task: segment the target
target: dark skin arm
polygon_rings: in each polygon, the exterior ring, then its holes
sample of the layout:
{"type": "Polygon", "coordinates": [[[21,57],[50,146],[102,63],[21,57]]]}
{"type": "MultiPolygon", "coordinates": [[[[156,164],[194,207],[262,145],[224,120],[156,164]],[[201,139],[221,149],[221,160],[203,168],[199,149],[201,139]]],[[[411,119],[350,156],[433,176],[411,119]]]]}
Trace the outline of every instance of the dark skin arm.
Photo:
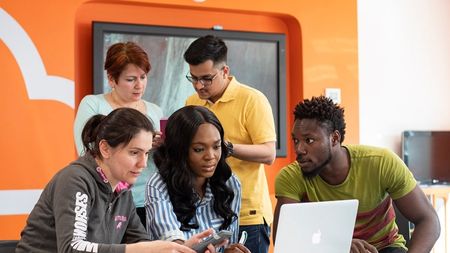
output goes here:
{"type": "Polygon", "coordinates": [[[352,239],[350,253],[376,253],[378,252],[376,248],[377,247],[375,247],[364,240],[358,239],[352,239]]]}
{"type": "MultiPolygon", "coordinates": [[[[412,191],[403,197],[394,201],[398,209],[407,219],[415,224],[415,228],[409,246],[408,253],[419,253],[430,252],[440,234],[440,226],[437,214],[427,198],[418,185],[412,191]]],[[[365,241],[357,239],[352,239],[351,253],[362,253],[369,252],[373,253],[377,252],[376,248],[369,244],[365,241]]]]}
{"type": "Polygon", "coordinates": [[[440,235],[440,223],[436,212],[419,186],[416,186],[412,191],[403,197],[394,201],[399,211],[410,221],[415,225],[414,231],[408,247],[408,253],[417,253],[430,252],[440,235]]]}
{"type": "Polygon", "coordinates": [[[277,202],[274,213],[274,220],[272,225],[273,231],[272,235],[274,244],[275,244],[277,227],[279,218],[279,215],[280,209],[283,204],[296,203],[297,203],[301,202],[290,198],[284,197],[277,197],[277,202]]]}
{"type": "Polygon", "coordinates": [[[243,244],[235,243],[230,245],[226,248],[225,249],[225,253],[251,253],[249,249],[244,246],[243,244]]]}

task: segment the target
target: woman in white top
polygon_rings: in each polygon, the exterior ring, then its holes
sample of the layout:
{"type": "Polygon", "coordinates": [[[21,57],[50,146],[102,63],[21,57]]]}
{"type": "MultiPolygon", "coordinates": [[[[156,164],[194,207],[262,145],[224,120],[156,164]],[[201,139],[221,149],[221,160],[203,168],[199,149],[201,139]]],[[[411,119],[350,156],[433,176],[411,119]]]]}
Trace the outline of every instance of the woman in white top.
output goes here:
{"type": "MultiPolygon", "coordinates": [[[[84,126],[88,119],[95,115],[100,114],[107,115],[113,110],[118,108],[125,107],[136,109],[148,117],[156,129],[153,143],[153,147],[158,147],[160,143],[159,121],[163,115],[161,109],[156,105],[142,99],[147,85],[147,76],[151,68],[148,55],[140,46],[133,42],[127,42],[125,43],[116,43],[109,47],[106,57],[104,67],[107,73],[108,81],[112,91],[107,93],[95,95],[88,95],[82,99],[79,105],[74,124],[74,137],[78,154],[81,155],[84,153],[83,146],[81,139],[81,133],[84,126]]],[[[149,159],[147,167],[142,173],[131,189],[137,212],[145,228],[145,213],[144,204],[145,186],[146,182],[155,169],[153,160],[149,159]]]]}

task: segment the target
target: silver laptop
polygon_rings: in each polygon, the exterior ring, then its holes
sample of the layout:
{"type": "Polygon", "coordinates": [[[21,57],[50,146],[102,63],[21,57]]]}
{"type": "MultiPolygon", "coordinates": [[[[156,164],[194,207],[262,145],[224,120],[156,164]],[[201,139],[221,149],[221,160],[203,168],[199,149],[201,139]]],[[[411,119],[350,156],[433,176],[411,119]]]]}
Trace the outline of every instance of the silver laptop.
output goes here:
{"type": "Polygon", "coordinates": [[[274,248],[274,253],[346,253],[350,252],[351,243],[356,217],[358,205],[358,200],[353,199],[351,200],[328,201],[318,202],[310,202],[290,204],[285,204],[281,207],[277,230],[276,241],[274,248]]]}

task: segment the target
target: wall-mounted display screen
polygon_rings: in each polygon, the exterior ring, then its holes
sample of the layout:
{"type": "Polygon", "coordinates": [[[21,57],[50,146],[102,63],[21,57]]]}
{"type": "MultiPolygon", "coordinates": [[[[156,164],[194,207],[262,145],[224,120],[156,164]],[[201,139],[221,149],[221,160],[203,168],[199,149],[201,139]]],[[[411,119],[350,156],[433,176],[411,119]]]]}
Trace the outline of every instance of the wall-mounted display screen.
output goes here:
{"type": "Polygon", "coordinates": [[[402,157],[404,161],[418,181],[422,184],[450,184],[450,131],[404,131],[402,135],[402,157]]]}
{"type": "Polygon", "coordinates": [[[185,77],[189,70],[188,64],[184,61],[183,54],[192,41],[199,37],[209,34],[221,37],[228,46],[228,59],[227,63],[230,67],[231,75],[236,76],[238,81],[258,89],[266,95],[272,107],[277,135],[277,157],[285,157],[287,141],[286,130],[286,73],[285,34],[247,32],[203,29],[141,25],[93,22],[93,89],[95,94],[104,93],[109,91],[106,74],[103,68],[106,52],[109,46],[118,42],[134,41],[143,47],[149,55],[152,68],[149,74],[147,88],[143,98],[160,106],[166,117],[183,106],[187,97],[195,93],[192,85],[185,77]]]}

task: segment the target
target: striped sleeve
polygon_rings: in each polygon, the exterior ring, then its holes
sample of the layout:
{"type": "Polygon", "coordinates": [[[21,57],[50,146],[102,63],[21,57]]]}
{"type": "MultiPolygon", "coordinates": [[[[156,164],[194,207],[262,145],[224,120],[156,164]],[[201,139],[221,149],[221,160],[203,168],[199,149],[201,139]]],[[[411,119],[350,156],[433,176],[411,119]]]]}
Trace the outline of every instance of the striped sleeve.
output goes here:
{"type": "Polygon", "coordinates": [[[236,215],[236,219],[231,223],[230,227],[230,231],[234,232],[233,233],[232,237],[230,239],[230,243],[237,243],[238,241],[239,227],[239,215],[241,207],[241,186],[240,182],[234,173],[231,178],[227,181],[228,186],[232,189],[233,189],[234,195],[235,195],[232,204],[232,209],[233,211],[236,215]]]}
{"type": "Polygon", "coordinates": [[[147,183],[145,203],[147,224],[146,225],[151,240],[167,240],[171,241],[178,240],[186,240],[182,231],[179,230],[180,224],[173,210],[172,204],[170,200],[166,185],[163,181],[159,173],[154,173],[147,183]]]}

